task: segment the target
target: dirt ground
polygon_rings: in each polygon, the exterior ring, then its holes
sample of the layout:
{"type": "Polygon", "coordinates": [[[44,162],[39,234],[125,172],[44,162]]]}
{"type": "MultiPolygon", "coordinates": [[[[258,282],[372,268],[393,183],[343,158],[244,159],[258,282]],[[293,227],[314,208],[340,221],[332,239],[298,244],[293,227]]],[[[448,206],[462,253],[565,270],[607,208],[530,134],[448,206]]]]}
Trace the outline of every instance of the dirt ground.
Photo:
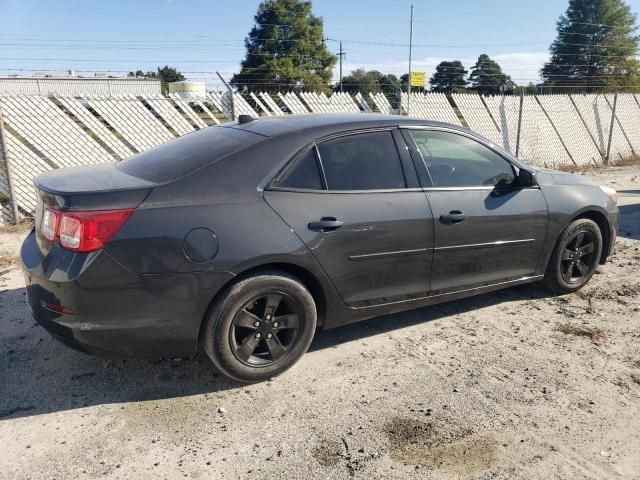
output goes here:
{"type": "Polygon", "coordinates": [[[433,479],[640,478],[640,195],[640,169],[627,167],[586,173],[601,182],[628,192],[621,199],[623,218],[616,254],[580,293],[557,298],[536,286],[525,286],[319,333],[310,350],[290,372],[265,383],[245,387],[215,375],[207,358],[157,361],[105,361],[72,351],[53,340],[32,319],[25,305],[23,280],[16,262],[22,232],[0,233],[0,477],[10,479],[43,478],[345,478],[428,478],[433,479]]]}

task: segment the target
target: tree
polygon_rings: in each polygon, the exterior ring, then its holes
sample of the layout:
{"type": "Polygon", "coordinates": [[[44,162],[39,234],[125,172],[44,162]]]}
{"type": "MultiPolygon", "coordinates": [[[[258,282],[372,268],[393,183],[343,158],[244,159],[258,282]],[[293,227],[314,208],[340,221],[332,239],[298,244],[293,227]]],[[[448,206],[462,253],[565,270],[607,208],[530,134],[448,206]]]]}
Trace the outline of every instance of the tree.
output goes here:
{"type": "Polygon", "coordinates": [[[503,93],[503,87],[510,78],[502,72],[502,69],[498,63],[493,60],[486,54],[483,54],[478,57],[476,64],[471,68],[471,72],[469,76],[469,81],[472,89],[483,95],[494,94],[498,94],[503,93]]]}
{"type": "Polygon", "coordinates": [[[436,70],[432,77],[430,78],[431,90],[437,92],[449,93],[462,91],[468,83],[465,78],[467,72],[464,68],[461,62],[456,60],[457,61],[444,61],[437,65],[436,70]]]}
{"type": "Polygon", "coordinates": [[[540,89],[539,89],[538,85],[534,84],[533,82],[529,82],[526,86],[516,86],[513,93],[517,95],[523,94],[528,95],[533,95],[538,94],[540,89]]]}
{"type": "Polygon", "coordinates": [[[629,6],[622,0],[570,0],[566,11],[557,22],[557,36],[550,48],[551,58],[541,71],[545,87],[556,87],[558,91],[576,90],[581,91],[602,91],[602,87],[619,88],[638,84],[639,64],[636,58],[639,37],[635,33],[637,29],[635,25],[636,16],[632,13],[629,6]]]}
{"type": "Polygon", "coordinates": [[[145,74],[142,70],[138,70],[135,72],[129,72],[128,76],[132,77],[155,78],[160,79],[162,92],[165,95],[168,91],[168,83],[185,80],[184,75],[175,68],[166,65],[162,68],[158,67],[156,72],[148,71],[145,74]]]}
{"type": "MultiPolygon", "coordinates": [[[[350,93],[354,94],[360,92],[367,97],[369,93],[375,93],[382,92],[386,95],[396,94],[400,87],[400,83],[397,77],[392,74],[383,74],[376,70],[366,71],[362,67],[353,71],[348,75],[343,77],[343,90],[350,93]]],[[[335,84],[336,91],[339,91],[339,84],[335,84]]]]}
{"type": "MultiPolygon", "coordinates": [[[[343,77],[343,91],[355,94],[359,92],[366,96],[370,93],[378,93],[380,90],[380,79],[382,75],[379,71],[367,71],[362,68],[358,69],[354,70],[348,75],[343,77]]],[[[336,84],[335,88],[339,91],[339,84],[336,84]]]]}
{"type": "Polygon", "coordinates": [[[392,74],[387,74],[382,76],[379,80],[381,91],[387,96],[397,95],[400,87],[401,89],[401,84],[400,80],[396,75],[392,74]]]}
{"type": "Polygon", "coordinates": [[[310,1],[294,0],[266,0],[261,3],[254,18],[255,24],[245,41],[246,57],[243,61],[241,71],[232,78],[231,82],[238,87],[265,90],[302,90],[329,91],[328,85],[332,77],[332,68],[336,62],[336,56],[330,53],[323,41],[323,20],[311,14],[312,5],[310,1]]]}

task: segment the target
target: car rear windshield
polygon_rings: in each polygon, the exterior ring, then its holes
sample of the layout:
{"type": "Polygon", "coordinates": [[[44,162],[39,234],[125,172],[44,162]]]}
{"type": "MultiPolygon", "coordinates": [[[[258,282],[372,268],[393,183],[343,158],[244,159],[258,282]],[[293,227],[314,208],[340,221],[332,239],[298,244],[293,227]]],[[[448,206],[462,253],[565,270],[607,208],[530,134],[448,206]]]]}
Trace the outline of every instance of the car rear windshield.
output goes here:
{"type": "Polygon", "coordinates": [[[214,126],[184,136],[152,149],[134,156],[117,164],[117,168],[130,175],[157,183],[162,183],[178,179],[238,151],[248,147],[264,139],[261,135],[237,129],[220,126],[214,126]]]}

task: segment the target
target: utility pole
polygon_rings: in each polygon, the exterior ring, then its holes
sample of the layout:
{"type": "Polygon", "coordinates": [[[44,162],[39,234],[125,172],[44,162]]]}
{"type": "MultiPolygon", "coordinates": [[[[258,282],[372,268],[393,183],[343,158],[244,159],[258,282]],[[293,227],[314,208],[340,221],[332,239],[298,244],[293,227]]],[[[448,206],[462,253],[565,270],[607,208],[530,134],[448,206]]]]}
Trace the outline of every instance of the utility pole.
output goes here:
{"type": "Polygon", "coordinates": [[[339,45],[340,50],[338,54],[340,58],[339,63],[339,81],[340,91],[342,94],[343,90],[343,71],[342,67],[343,63],[343,57],[347,54],[343,51],[342,44],[342,40],[341,42],[340,40],[339,45]]]}
{"type": "Polygon", "coordinates": [[[618,97],[618,92],[615,92],[614,97],[610,125],[608,140],[605,158],[605,164],[609,164],[610,159],[612,142],[614,126],[615,126],[616,112],[617,103],[618,97]]]}
{"type": "Polygon", "coordinates": [[[412,3],[411,7],[410,20],[410,29],[409,52],[409,58],[408,79],[408,83],[407,92],[408,96],[407,101],[407,115],[410,115],[410,101],[411,87],[412,49],[413,25],[413,17],[414,7],[412,3]]]}
{"type": "Polygon", "coordinates": [[[515,156],[519,158],[521,138],[521,134],[523,114],[523,108],[524,92],[522,89],[520,93],[519,105],[519,109],[518,122],[516,142],[515,156]]]}
{"type": "Polygon", "coordinates": [[[4,169],[6,173],[8,186],[8,195],[12,206],[13,214],[13,223],[18,224],[20,220],[17,199],[15,192],[15,186],[13,180],[12,168],[9,155],[9,151],[5,134],[2,107],[0,103],[0,155],[4,169]]]}

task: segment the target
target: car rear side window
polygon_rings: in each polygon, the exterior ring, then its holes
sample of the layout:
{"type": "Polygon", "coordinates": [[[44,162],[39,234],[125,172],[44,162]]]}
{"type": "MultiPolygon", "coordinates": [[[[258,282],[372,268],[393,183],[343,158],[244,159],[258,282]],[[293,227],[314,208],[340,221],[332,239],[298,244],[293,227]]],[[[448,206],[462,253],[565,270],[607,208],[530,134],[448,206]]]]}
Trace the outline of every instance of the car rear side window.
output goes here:
{"type": "Polygon", "coordinates": [[[477,141],[462,135],[439,131],[410,130],[411,135],[424,162],[429,171],[434,187],[506,186],[512,184],[515,179],[515,174],[511,163],[497,153],[477,141]]]}
{"type": "Polygon", "coordinates": [[[239,129],[220,126],[216,126],[200,130],[134,156],[117,164],[117,168],[130,175],[157,183],[162,183],[178,179],[217,161],[226,156],[246,148],[264,139],[264,136],[239,129]]]}
{"type": "Polygon", "coordinates": [[[322,190],[323,188],[320,170],[318,164],[314,147],[305,153],[286,171],[284,175],[279,181],[277,185],[280,188],[308,189],[313,190],[322,190]]]}
{"type": "Polygon", "coordinates": [[[394,141],[390,131],[380,131],[350,135],[323,142],[318,145],[319,154],[325,174],[328,190],[363,190],[396,189],[406,188],[406,183],[399,155],[394,141]]]}

